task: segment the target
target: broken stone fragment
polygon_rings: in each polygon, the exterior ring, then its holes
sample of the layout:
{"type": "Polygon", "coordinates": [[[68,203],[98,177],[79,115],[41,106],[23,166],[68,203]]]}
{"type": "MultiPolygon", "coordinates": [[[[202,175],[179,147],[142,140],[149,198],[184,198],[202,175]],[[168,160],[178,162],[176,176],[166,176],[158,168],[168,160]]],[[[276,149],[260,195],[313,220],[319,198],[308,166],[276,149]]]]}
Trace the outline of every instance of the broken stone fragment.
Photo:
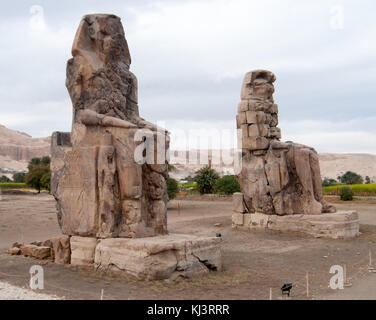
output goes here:
{"type": "Polygon", "coordinates": [[[12,248],[13,247],[21,248],[22,245],[24,245],[17,242],[16,242],[12,244],[12,248]]]}
{"type": "Polygon", "coordinates": [[[21,249],[17,247],[12,247],[8,249],[7,252],[8,254],[13,255],[20,255],[21,253],[21,249]]]}
{"type": "Polygon", "coordinates": [[[23,245],[21,248],[21,254],[25,256],[34,258],[39,259],[45,259],[51,257],[50,247],[40,246],[30,244],[28,245],[23,245]]]}
{"type": "Polygon", "coordinates": [[[71,259],[70,241],[69,237],[60,237],[62,238],[57,238],[50,240],[52,249],[53,250],[54,262],[58,264],[69,264],[71,259]]]}

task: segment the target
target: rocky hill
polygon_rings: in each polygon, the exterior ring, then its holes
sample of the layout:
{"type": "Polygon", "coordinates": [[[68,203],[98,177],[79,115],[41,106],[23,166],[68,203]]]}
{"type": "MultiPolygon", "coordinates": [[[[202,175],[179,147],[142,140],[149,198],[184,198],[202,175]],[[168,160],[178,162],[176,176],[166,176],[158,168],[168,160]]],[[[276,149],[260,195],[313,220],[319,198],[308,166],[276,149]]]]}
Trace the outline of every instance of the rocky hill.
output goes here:
{"type": "MultiPolygon", "coordinates": [[[[4,126],[0,125],[0,168],[8,168],[17,170],[25,170],[30,159],[34,157],[41,157],[50,154],[50,137],[42,138],[33,138],[29,135],[25,133],[9,129],[4,126]]],[[[334,154],[324,153],[320,155],[320,164],[322,177],[335,178],[340,175],[349,170],[353,171],[364,177],[368,175],[376,183],[376,155],[370,154],[334,154]]],[[[188,176],[194,176],[195,172],[204,165],[192,163],[185,152],[172,151],[171,158],[177,159],[178,164],[174,164],[176,170],[170,173],[175,179],[182,179],[188,176]]],[[[221,158],[219,150],[211,150],[209,153],[212,159],[212,167],[222,175],[234,173],[232,165],[227,165],[220,161],[221,158]]],[[[232,151],[227,155],[232,156],[232,151]]]]}
{"type": "Polygon", "coordinates": [[[25,133],[9,129],[4,126],[0,125],[0,168],[6,168],[18,170],[25,170],[27,166],[27,163],[31,158],[44,156],[50,154],[50,137],[42,138],[33,138],[29,135],[25,133]]]}
{"type": "MultiPolygon", "coordinates": [[[[352,171],[358,173],[364,178],[368,175],[375,184],[376,182],[376,155],[372,154],[339,154],[323,153],[319,155],[322,179],[323,177],[336,179],[340,175],[344,174],[347,171],[352,171]]],[[[177,168],[170,175],[177,179],[183,179],[189,176],[194,176],[196,171],[202,167],[203,165],[192,163],[187,155],[184,156],[181,152],[173,151],[172,157],[174,153],[178,163],[173,165],[177,168]],[[187,164],[182,164],[185,160],[187,164]]],[[[212,167],[222,175],[227,174],[233,174],[233,169],[232,165],[225,165],[221,159],[219,150],[209,152],[212,160],[212,167]]],[[[232,152],[229,154],[232,156],[232,152]]]]}
{"type": "Polygon", "coordinates": [[[322,176],[335,179],[338,175],[341,175],[347,171],[351,171],[355,172],[359,174],[364,178],[368,175],[375,184],[376,182],[376,155],[372,154],[351,154],[353,153],[345,154],[339,154],[323,153],[319,155],[321,172],[322,176]]]}

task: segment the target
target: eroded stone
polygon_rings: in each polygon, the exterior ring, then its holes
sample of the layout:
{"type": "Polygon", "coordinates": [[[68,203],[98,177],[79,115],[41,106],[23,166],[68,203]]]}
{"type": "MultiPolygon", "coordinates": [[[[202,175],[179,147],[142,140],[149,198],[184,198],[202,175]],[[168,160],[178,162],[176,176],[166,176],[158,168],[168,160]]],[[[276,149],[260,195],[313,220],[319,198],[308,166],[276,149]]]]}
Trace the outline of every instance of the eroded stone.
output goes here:
{"type": "Polygon", "coordinates": [[[145,279],[149,280],[175,278],[180,276],[185,277],[193,277],[205,274],[211,270],[220,271],[222,267],[221,263],[220,238],[199,237],[190,235],[172,234],[168,235],[136,239],[127,239],[121,238],[105,239],[100,242],[96,248],[95,255],[95,264],[96,268],[106,271],[120,271],[125,272],[139,279],[145,279]]]}
{"type": "Polygon", "coordinates": [[[71,265],[91,265],[94,263],[95,249],[98,242],[97,238],[89,237],[85,237],[73,236],[70,238],[71,256],[71,265]]]}

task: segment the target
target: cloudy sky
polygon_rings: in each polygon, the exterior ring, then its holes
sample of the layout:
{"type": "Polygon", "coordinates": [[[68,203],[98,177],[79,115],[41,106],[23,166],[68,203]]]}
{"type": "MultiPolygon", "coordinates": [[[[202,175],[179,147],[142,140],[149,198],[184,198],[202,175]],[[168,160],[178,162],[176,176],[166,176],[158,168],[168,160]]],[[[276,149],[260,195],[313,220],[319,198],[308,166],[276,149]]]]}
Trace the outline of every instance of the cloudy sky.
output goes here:
{"type": "Polygon", "coordinates": [[[274,1],[226,0],[158,1],[104,0],[28,1],[3,1],[0,16],[0,123],[10,128],[26,132],[36,137],[49,135],[54,131],[69,131],[71,124],[71,104],[65,85],[65,68],[76,29],[82,16],[89,13],[113,13],[121,17],[132,56],[131,69],[139,80],[139,105],[141,115],[149,121],[163,123],[172,133],[193,128],[216,129],[233,129],[242,79],[247,71],[261,68],[273,71],[277,75],[275,100],[279,107],[283,140],[291,140],[313,146],[320,152],[363,153],[376,153],[376,40],[375,0],[354,1],[328,0],[305,1],[295,0],[274,1]]]}

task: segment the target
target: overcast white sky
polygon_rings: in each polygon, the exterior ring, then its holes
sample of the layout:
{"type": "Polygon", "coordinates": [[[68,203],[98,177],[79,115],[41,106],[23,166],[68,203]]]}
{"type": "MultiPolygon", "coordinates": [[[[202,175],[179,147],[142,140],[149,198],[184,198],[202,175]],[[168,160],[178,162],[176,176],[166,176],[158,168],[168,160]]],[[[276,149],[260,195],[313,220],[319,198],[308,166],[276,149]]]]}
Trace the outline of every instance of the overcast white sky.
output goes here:
{"type": "Polygon", "coordinates": [[[359,152],[376,153],[376,115],[375,111],[376,65],[376,21],[374,17],[376,6],[375,0],[352,1],[330,0],[303,1],[299,0],[271,1],[230,0],[170,1],[96,1],[33,1],[3,1],[0,16],[0,123],[10,128],[26,132],[36,137],[49,135],[54,131],[69,131],[71,124],[71,103],[65,85],[65,68],[75,33],[82,16],[89,13],[113,13],[121,17],[132,56],[131,69],[139,80],[139,105],[141,116],[152,122],[162,121],[173,134],[177,129],[202,128],[234,128],[242,78],[247,71],[261,68],[273,71],[277,75],[275,100],[278,105],[283,140],[291,140],[313,146],[320,152],[359,152]],[[31,10],[32,5],[39,5],[44,11],[31,10]]]}

